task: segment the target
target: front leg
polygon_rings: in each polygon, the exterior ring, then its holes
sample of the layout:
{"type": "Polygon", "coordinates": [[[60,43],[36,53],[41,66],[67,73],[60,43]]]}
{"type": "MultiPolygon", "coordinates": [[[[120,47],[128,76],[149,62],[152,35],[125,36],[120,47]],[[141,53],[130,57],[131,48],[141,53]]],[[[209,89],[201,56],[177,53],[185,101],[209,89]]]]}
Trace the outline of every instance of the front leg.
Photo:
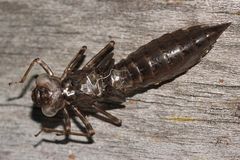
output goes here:
{"type": "Polygon", "coordinates": [[[38,64],[45,70],[48,75],[52,76],[54,75],[52,71],[48,65],[42,60],[39,58],[37,58],[33,60],[24,74],[20,81],[14,82],[10,82],[9,85],[20,83],[24,83],[24,82],[26,79],[33,66],[36,64],[38,64]]]}
{"type": "Polygon", "coordinates": [[[69,114],[66,108],[63,108],[64,123],[64,129],[66,134],[69,134],[71,131],[71,123],[69,114]]]}
{"type": "MultiPolygon", "coordinates": [[[[71,126],[70,117],[68,112],[66,108],[63,109],[64,123],[64,130],[53,129],[53,128],[42,127],[40,131],[36,134],[35,133],[35,137],[36,137],[43,132],[50,133],[55,133],[59,136],[64,135],[72,135],[81,136],[90,137],[94,134],[86,133],[84,133],[71,131],[71,126]]],[[[95,131],[91,132],[94,133],[94,132],[95,131]]]]}
{"type": "Polygon", "coordinates": [[[35,137],[37,137],[40,133],[44,132],[49,133],[55,133],[59,136],[64,135],[73,135],[80,136],[89,137],[88,134],[84,133],[77,132],[73,132],[71,131],[67,133],[66,132],[65,130],[52,129],[52,128],[43,127],[36,135],[35,133],[35,137]]]}

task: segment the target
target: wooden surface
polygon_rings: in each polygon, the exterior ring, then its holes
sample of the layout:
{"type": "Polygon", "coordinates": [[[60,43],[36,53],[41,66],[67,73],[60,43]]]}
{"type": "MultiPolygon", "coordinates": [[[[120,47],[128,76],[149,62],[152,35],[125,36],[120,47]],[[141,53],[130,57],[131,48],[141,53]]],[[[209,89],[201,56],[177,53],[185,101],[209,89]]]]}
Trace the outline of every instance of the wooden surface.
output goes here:
{"type": "MultiPolygon", "coordinates": [[[[143,0],[139,1],[129,0],[84,0],[80,1],[48,0],[39,1],[27,0],[16,1],[10,0],[0,0],[0,76],[0,160],[22,159],[29,160],[46,159],[77,160],[137,159],[207,160],[218,159],[236,160],[240,158],[240,70],[240,0],[218,1],[211,0],[199,1],[169,0],[160,1],[154,0],[143,0]],[[19,79],[32,59],[39,57],[46,61],[55,72],[60,75],[68,63],[82,45],[88,45],[87,60],[101,49],[111,40],[116,40],[115,58],[119,60],[142,45],[167,32],[197,24],[215,24],[223,22],[232,22],[231,26],[225,31],[209,54],[203,59],[201,63],[194,67],[187,73],[173,81],[158,88],[132,97],[124,104],[128,107],[121,109],[111,110],[110,112],[123,120],[123,127],[116,127],[93,117],[88,117],[95,128],[96,134],[92,142],[83,137],[72,137],[68,139],[50,134],[42,134],[35,139],[34,135],[44,122],[52,123],[53,119],[45,119],[38,109],[32,107],[31,94],[31,86],[23,98],[12,101],[6,100],[20,94],[25,85],[9,87],[8,82],[19,79]]],[[[33,74],[43,72],[39,67],[35,67],[33,74]]],[[[74,124],[73,128],[78,129],[74,124]]]]}

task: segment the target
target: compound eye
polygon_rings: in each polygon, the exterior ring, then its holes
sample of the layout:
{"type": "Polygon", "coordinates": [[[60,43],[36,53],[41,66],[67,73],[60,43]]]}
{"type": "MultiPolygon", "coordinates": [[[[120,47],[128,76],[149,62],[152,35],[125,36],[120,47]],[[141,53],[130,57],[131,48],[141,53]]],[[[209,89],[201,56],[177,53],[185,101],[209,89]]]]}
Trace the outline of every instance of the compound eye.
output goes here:
{"type": "Polygon", "coordinates": [[[41,95],[38,89],[36,87],[32,92],[32,98],[33,102],[34,102],[39,105],[41,101],[41,95]]]}
{"type": "Polygon", "coordinates": [[[42,89],[39,89],[40,98],[44,103],[44,101],[48,101],[50,97],[50,95],[51,95],[49,90],[45,88],[40,88],[42,89]]]}
{"type": "Polygon", "coordinates": [[[37,88],[35,88],[32,93],[32,100],[38,105],[49,105],[51,103],[52,97],[51,98],[52,92],[46,88],[42,87],[41,88],[39,87],[37,88]]]}

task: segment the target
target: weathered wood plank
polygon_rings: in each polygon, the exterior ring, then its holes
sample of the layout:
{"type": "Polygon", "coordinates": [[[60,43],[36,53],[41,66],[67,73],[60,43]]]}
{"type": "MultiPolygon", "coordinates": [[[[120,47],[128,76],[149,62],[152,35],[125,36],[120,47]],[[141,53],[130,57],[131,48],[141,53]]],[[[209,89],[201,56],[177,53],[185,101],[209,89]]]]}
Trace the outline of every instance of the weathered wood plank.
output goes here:
{"type": "MultiPolygon", "coordinates": [[[[223,1],[201,0],[196,1],[174,0],[156,1],[158,0],[126,1],[91,0],[87,1],[56,1],[52,0],[38,1],[24,0],[20,1],[6,0],[0,0],[0,52],[1,56],[0,81],[1,88],[0,93],[0,159],[68,159],[175,159],[240,159],[239,119],[240,115],[239,109],[240,63],[240,28],[240,0],[223,1]],[[214,24],[231,21],[232,25],[222,35],[211,52],[204,58],[202,62],[193,68],[187,73],[173,81],[160,87],[130,98],[126,103],[127,108],[109,111],[123,120],[123,127],[116,127],[92,117],[89,118],[96,131],[93,144],[84,144],[88,141],[82,137],[72,137],[73,140],[65,141],[60,137],[50,134],[43,134],[36,138],[33,136],[41,125],[42,121],[46,121],[39,112],[40,111],[31,107],[30,91],[21,99],[13,101],[7,101],[7,99],[18,95],[23,87],[19,86],[9,88],[7,82],[18,79],[32,59],[39,57],[43,58],[59,75],[67,64],[82,45],[88,45],[87,56],[87,61],[110,40],[116,40],[115,58],[119,60],[145,43],[167,32],[173,31],[179,28],[199,24],[214,24]]],[[[43,72],[37,66],[34,73],[43,72]]]]}

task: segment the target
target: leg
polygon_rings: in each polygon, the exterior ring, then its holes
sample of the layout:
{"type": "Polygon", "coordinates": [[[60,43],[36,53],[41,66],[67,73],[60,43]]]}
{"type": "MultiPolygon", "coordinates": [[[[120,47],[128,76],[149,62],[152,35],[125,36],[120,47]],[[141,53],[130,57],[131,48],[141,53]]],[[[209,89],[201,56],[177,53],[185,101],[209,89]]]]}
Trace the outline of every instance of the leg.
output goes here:
{"type": "Polygon", "coordinates": [[[75,106],[71,106],[75,113],[81,120],[84,124],[86,128],[86,130],[88,137],[90,137],[94,135],[95,133],[95,132],[92,127],[88,120],[84,117],[81,113],[75,106]]]}
{"type": "MultiPolygon", "coordinates": [[[[62,130],[60,130],[49,128],[44,127],[36,134],[35,135],[36,138],[40,133],[44,132],[51,133],[57,133],[57,135],[66,135],[66,131],[62,130]]],[[[67,135],[71,135],[82,136],[89,137],[89,135],[85,133],[74,132],[70,131],[72,132],[67,133],[67,135]]]]}
{"type": "Polygon", "coordinates": [[[85,57],[85,55],[84,54],[87,48],[86,46],[83,46],[73,59],[72,59],[64,71],[63,75],[61,76],[61,80],[62,80],[66,77],[68,73],[73,72],[78,69],[81,64],[83,61],[85,57]]]}
{"type": "Polygon", "coordinates": [[[109,113],[105,111],[97,106],[93,106],[97,111],[104,115],[108,118],[110,122],[118,126],[121,126],[122,121],[116,117],[109,113]]]}
{"type": "Polygon", "coordinates": [[[15,84],[18,83],[24,83],[25,79],[26,81],[27,76],[31,70],[32,68],[35,64],[39,64],[46,72],[48,74],[51,76],[52,76],[54,75],[52,71],[48,65],[43,61],[39,58],[37,58],[33,60],[29,66],[27,70],[24,74],[20,81],[14,82],[9,83],[9,85],[15,84]]]}
{"type": "Polygon", "coordinates": [[[33,75],[30,80],[29,80],[25,86],[22,90],[20,94],[18,96],[9,98],[6,100],[10,101],[22,98],[27,92],[31,83],[36,79],[38,75],[33,75]]]}
{"type": "Polygon", "coordinates": [[[71,124],[69,115],[67,110],[66,109],[66,108],[63,109],[64,123],[64,130],[60,130],[44,127],[36,134],[35,133],[36,138],[41,132],[54,133],[56,133],[58,135],[71,135],[84,136],[89,137],[89,134],[87,133],[72,132],[71,129],[71,124]]]}
{"type": "Polygon", "coordinates": [[[101,62],[99,62],[99,63],[96,67],[96,72],[105,76],[107,76],[110,72],[112,68],[113,70],[114,64],[113,54],[111,51],[111,53],[107,55],[102,59],[101,58],[101,62]]]}
{"type": "Polygon", "coordinates": [[[107,54],[111,53],[111,52],[114,48],[115,41],[114,43],[114,41],[110,41],[109,44],[108,44],[96,55],[85,65],[83,69],[90,69],[97,66],[107,54]]]}
{"type": "Polygon", "coordinates": [[[66,108],[63,108],[64,123],[65,124],[64,127],[65,133],[67,134],[71,132],[71,124],[70,117],[66,108]]]}

